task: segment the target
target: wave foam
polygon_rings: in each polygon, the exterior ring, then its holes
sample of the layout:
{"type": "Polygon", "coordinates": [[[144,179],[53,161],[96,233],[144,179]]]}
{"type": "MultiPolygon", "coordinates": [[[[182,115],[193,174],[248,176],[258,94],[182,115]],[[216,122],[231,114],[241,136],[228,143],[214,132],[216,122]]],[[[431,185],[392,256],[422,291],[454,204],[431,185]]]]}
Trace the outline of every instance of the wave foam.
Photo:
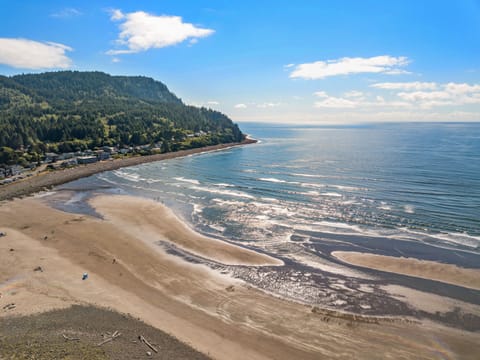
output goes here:
{"type": "Polygon", "coordinates": [[[326,193],[322,193],[318,194],[321,196],[332,197],[340,197],[343,195],[335,192],[324,192],[326,193]]]}
{"type": "Polygon", "coordinates": [[[190,179],[182,177],[175,177],[174,179],[178,181],[194,184],[198,185],[201,183],[198,180],[194,179],[190,179]]]}
{"type": "Polygon", "coordinates": [[[259,178],[256,180],[267,182],[278,183],[282,183],[296,185],[302,184],[301,183],[293,181],[288,181],[280,179],[274,178],[259,178]]]}
{"type": "Polygon", "coordinates": [[[143,180],[140,176],[139,174],[134,173],[130,173],[119,170],[114,170],[113,173],[118,177],[129,181],[136,182],[143,180]]]}
{"type": "Polygon", "coordinates": [[[231,184],[225,183],[218,183],[214,184],[215,186],[222,187],[234,187],[236,186],[231,184]]]}
{"type": "Polygon", "coordinates": [[[415,209],[413,205],[405,205],[404,207],[404,211],[407,213],[411,214],[415,213],[415,209]]]}
{"type": "Polygon", "coordinates": [[[255,197],[246,193],[238,191],[228,190],[213,189],[205,187],[199,186],[192,186],[191,189],[210,193],[223,195],[242,198],[251,199],[255,199],[255,197]]]}

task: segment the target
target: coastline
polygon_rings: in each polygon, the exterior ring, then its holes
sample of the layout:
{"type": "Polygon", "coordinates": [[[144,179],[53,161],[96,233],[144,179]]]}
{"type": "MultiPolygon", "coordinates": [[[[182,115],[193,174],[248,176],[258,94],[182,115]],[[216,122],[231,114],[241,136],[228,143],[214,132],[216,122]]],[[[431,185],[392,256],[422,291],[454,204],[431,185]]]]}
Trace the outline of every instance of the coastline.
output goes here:
{"type": "Polygon", "coordinates": [[[256,143],[256,139],[246,138],[243,142],[235,143],[221,144],[205,147],[153,155],[131,157],[107,161],[103,161],[85,165],[81,165],[71,168],[38,174],[38,175],[0,186],[0,201],[9,200],[38,192],[48,188],[70,182],[81,178],[90,176],[101,172],[115,170],[120,168],[181,157],[208,152],[222,150],[234,147],[256,143]]]}
{"type": "MultiPolygon", "coordinates": [[[[282,265],[281,260],[196,233],[164,206],[153,201],[136,197],[103,194],[92,197],[88,202],[101,217],[68,213],[52,208],[44,198],[30,196],[0,203],[0,230],[8,234],[0,240],[0,321],[22,316],[45,314],[47,323],[52,310],[63,309],[67,317],[76,312],[76,305],[93,306],[97,309],[111,309],[122,314],[126,314],[177,338],[182,342],[215,359],[317,359],[321,358],[336,359],[352,358],[363,359],[401,358],[408,359],[430,359],[440,356],[444,358],[475,359],[475,350],[480,339],[479,333],[449,327],[423,319],[400,317],[385,317],[363,316],[303,305],[274,296],[230,275],[228,266],[269,267],[282,265]],[[5,310],[4,306],[15,302],[15,308],[5,310]],[[81,276],[86,271],[90,277],[83,282],[81,276]],[[217,264],[213,269],[208,263],[217,264]]],[[[54,179],[56,185],[100,172],[138,164],[228,148],[240,143],[158,155],[125,159],[133,162],[116,163],[114,168],[83,166],[70,180],[54,179]]],[[[384,289],[403,299],[411,297],[419,308],[450,310],[452,304],[440,297],[417,293],[393,286],[384,289]]],[[[60,176],[62,170],[45,175],[60,176]]],[[[36,192],[27,187],[24,195],[36,192]]]]}
{"type": "Polygon", "coordinates": [[[480,290],[480,270],[460,267],[455,265],[448,264],[444,264],[434,261],[421,260],[413,258],[397,257],[350,251],[335,251],[330,254],[343,262],[353,265],[389,272],[433,280],[464,287],[476,290],[480,290]]]}
{"type": "MultiPolygon", "coordinates": [[[[40,198],[30,197],[11,201],[0,205],[1,230],[7,233],[0,242],[0,318],[40,313],[55,309],[67,309],[73,304],[90,305],[113,309],[140,319],[152,326],[173,335],[183,342],[215,359],[287,359],[298,358],[305,359],[334,358],[381,359],[386,358],[429,359],[439,354],[446,358],[475,359],[479,338],[479,333],[450,328],[432,322],[398,318],[374,319],[369,322],[360,317],[313,308],[272,296],[257,289],[225,272],[214,270],[205,264],[187,261],[155,243],[156,239],[165,239],[195,253],[195,239],[189,244],[182,243],[182,229],[172,225],[172,219],[159,212],[149,217],[152,205],[148,200],[125,196],[103,195],[92,200],[95,209],[103,218],[67,213],[51,208],[40,198]],[[15,303],[16,307],[10,310],[2,309],[8,303],[15,303]],[[84,271],[90,275],[86,281],[82,281],[84,271]],[[33,270],[40,265],[42,271],[33,270]]],[[[243,258],[250,255],[244,249],[231,245],[228,256],[243,258]]],[[[221,263],[226,258],[216,250],[209,254],[199,254],[221,263]]],[[[203,243],[200,250],[208,252],[213,243],[203,243]]]]}

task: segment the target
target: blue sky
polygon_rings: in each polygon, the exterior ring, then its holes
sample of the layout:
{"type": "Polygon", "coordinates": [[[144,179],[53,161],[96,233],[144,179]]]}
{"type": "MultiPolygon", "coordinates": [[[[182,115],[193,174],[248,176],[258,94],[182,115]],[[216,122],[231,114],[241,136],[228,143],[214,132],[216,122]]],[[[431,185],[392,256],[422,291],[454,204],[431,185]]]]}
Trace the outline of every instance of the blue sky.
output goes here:
{"type": "Polygon", "coordinates": [[[310,0],[284,1],[166,1],[16,1],[0,0],[0,74],[6,75],[63,69],[104,71],[112,74],[143,75],[160,80],[187,103],[210,107],[224,112],[237,121],[261,121],[307,123],[359,123],[385,121],[480,121],[480,0],[442,1],[320,1],[310,0]]]}

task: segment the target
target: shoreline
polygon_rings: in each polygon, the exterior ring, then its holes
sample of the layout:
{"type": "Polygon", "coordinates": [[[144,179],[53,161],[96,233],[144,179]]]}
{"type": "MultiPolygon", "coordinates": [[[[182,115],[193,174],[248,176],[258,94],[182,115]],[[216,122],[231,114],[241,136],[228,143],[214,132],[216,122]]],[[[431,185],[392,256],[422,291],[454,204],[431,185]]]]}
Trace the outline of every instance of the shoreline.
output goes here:
{"type": "Polygon", "coordinates": [[[95,211],[102,214],[104,221],[114,224],[121,231],[135,237],[144,242],[158,251],[158,241],[166,241],[185,251],[197,256],[225,265],[264,266],[280,266],[285,265],[282,261],[268,255],[263,254],[220,240],[203,235],[192,229],[175,215],[171,209],[153,200],[125,195],[98,195],[89,200],[95,211]],[[134,213],[130,212],[131,207],[139,210],[134,213]],[[157,219],[162,219],[162,224],[156,225],[157,219]]]}
{"type": "MultiPolygon", "coordinates": [[[[105,219],[63,212],[50,207],[40,198],[30,197],[0,204],[1,230],[7,233],[0,242],[0,319],[66,308],[78,304],[106,307],[142,320],[154,327],[170,334],[201,352],[217,359],[317,359],[321,358],[342,359],[347,358],[370,359],[396,358],[413,359],[429,359],[439,351],[446,357],[474,360],[479,333],[460,330],[423,320],[419,323],[389,320],[371,323],[360,317],[332,313],[275,297],[256,288],[224,271],[218,271],[200,263],[189,262],[159,246],[153,250],[151,246],[163,236],[175,243],[190,240],[184,247],[190,249],[200,245],[189,235],[182,241],[182,230],[175,227],[170,218],[151,214],[151,202],[136,198],[101,195],[94,203],[96,209],[105,219]],[[13,303],[16,308],[5,310],[4,306],[13,303]],[[442,344],[440,350],[437,343],[432,343],[432,336],[442,344]],[[88,272],[88,280],[82,281],[83,272],[88,272]]],[[[236,246],[229,246],[231,256],[239,258],[253,255],[236,246]]],[[[216,251],[208,257],[220,260],[224,256],[216,251]]],[[[207,247],[216,244],[201,244],[201,251],[208,251],[207,247]]]]}
{"type": "Polygon", "coordinates": [[[258,140],[247,138],[241,142],[235,143],[220,144],[205,147],[153,155],[130,157],[126,158],[103,161],[85,165],[79,165],[72,168],[41,173],[35,176],[0,186],[0,201],[11,200],[15,198],[33,194],[54,186],[56,186],[106,171],[116,170],[121,168],[170,159],[178,158],[196,154],[228,149],[234,147],[257,143],[258,140]]]}
{"type": "MultiPolygon", "coordinates": [[[[129,315],[173,336],[195,349],[216,359],[284,359],[299,358],[306,359],[333,358],[382,359],[386,357],[412,359],[429,359],[440,352],[446,358],[473,359],[480,334],[449,327],[423,319],[391,316],[379,319],[303,305],[271,295],[233,276],[221,266],[218,271],[202,263],[190,262],[157,243],[168,242],[188,252],[219,263],[256,267],[281,265],[268,256],[197,234],[165,207],[150,200],[124,195],[97,195],[88,201],[102,217],[62,212],[52,207],[41,198],[32,196],[0,203],[0,227],[8,235],[0,240],[0,319],[31,314],[44,314],[49,310],[64,309],[70,314],[72,305],[91,305],[129,315]],[[1,310],[11,302],[17,304],[13,310],[1,310]],[[90,276],[83,282],[81,276],[86,271],[90,276]],[[439,338],[440,346],[431,340],[439,338]]],[[[240,143],[191,150],[144,157],[124,159],[141,162],[121,165],[117,168],[229,148],[240,143]]],[[[397,297],[414,296],[397,287],[390,289],[397,297]]],[[[79,178],[91,175],[89,166],[84,166],[86,173],[74,174],[79,178]]],[[[113,170],[100,168],[92,173],[113,170]]],[[[429,296],[424,302],[431,306],[429,296]]],[[[59,171],[48,174],[59,176],[59,171]]]]}
{"type": "Polygon", "coordinates": [[[342,262],[353,265],[383,271],[426,279],[464,287],[475,290],[480,290],[480,270],[476,269],[460,267],[455,265],[442,263],[435,261],[422,260],[414,258],[388,256],[370,253],[350,251],[335,251],[330,254],[342,262]]]}

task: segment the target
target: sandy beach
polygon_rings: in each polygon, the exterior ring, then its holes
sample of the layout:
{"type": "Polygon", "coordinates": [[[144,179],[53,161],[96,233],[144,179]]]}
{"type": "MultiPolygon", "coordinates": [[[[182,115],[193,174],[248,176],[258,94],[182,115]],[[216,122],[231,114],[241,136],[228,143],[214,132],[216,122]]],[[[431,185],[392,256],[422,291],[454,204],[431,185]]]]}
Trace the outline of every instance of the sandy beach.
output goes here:
{"type": "Polygon", "coordinates": [[[349,264],[390,272],[433,280],[478,290],[480,290],[480,270],[464,268],[449,264],[444,264],[432,261],[421,260],[413,258],[396,257],[373,254],[354,252],[336,251],[331,254],[338,259],[349,264]]]}
{"type": "Polygon", "coordinates": [[[170,334],[199,351],[215,359],[423,359],[442,358],[477,359],[480,334],[446,327],[435,323],[408,319],[373,319],[367,322],[360,317],[323,311],[274,297],[200,263],[193,263],[166,251],[158,242],[173,244],[186,252],[220,263],[247,264],[257,266],[280,266],[279,260],[197,234],[165,208],[149,200],[123,196],[101,196],[90,201],[103,219],[61,212],[48,206],[41,198],[30,197],[2,203],[0,207],[0,229],[8,234],[0,239],[0,317],[33,314],[53,309],[67,308],[74,304],[106,307],[128,314],[170,334]],[[88,280],[82,281],[83,272],[89,272],[88,280]],[[10,303],[16,304],[12,310],[3,308],[10,303]],[[43,271],[33,271],[40,266],[43,271]]]}

